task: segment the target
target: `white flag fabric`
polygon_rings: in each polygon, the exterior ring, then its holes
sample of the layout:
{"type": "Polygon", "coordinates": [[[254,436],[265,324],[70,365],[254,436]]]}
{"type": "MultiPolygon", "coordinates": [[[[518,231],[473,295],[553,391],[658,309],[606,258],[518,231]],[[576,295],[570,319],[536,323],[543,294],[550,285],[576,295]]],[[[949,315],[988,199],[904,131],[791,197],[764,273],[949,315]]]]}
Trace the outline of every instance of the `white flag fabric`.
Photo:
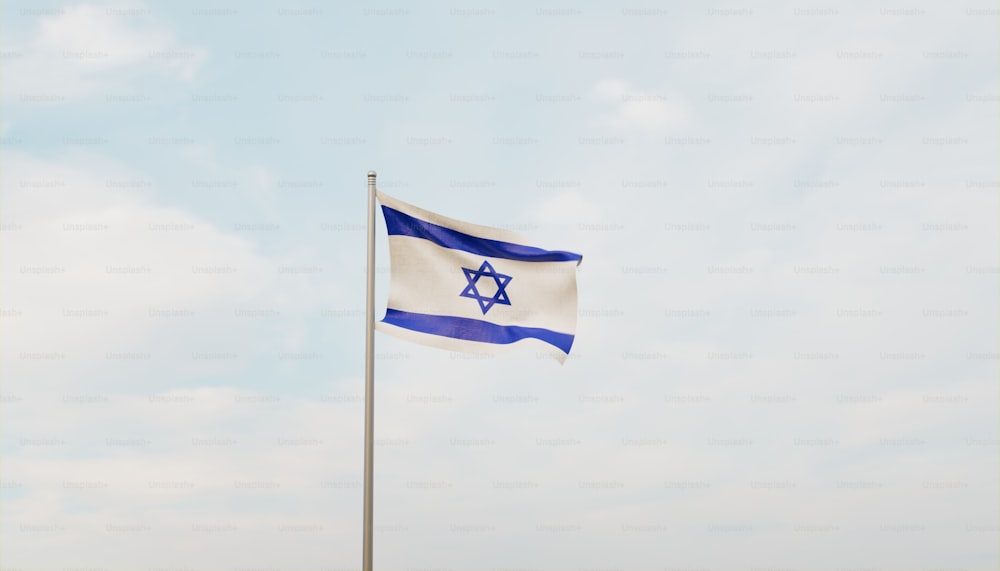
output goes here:
{"type": "Polygon", "coordinates": [[[388,233],[391,264],[390,289],[385,318],[376,324],[377,330],[412,341],[453,351],[494,353],[513,346],[527,345],[548,352],[563,363],[574,342],[577,314],[576,269],[583,257],[571,252],[546,250],[530,246],[516,233],[454,220],[400,201],[379,191],[377,197],[381,205],[388,233]]]}

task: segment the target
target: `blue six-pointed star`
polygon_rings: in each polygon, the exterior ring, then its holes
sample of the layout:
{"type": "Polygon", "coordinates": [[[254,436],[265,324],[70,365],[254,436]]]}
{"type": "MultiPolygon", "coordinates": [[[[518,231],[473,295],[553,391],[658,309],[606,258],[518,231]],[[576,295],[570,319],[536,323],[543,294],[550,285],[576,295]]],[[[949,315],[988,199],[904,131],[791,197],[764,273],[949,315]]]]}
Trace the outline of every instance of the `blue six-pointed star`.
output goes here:
{"type": "Polygon", "coordinates": [[[468,282],[468,284],[459,296],[476,299],[479,303],[484,316],[494,304],[511,305],[510,301],[505,289],[511,280],[511,276],[496,272],[490,263],[484,260],[478,270],[463,267],[462,269],[468,282]],[[477,283],[481,277],[493,278],[497,287],[496,292],[490,297],[481,295],[477,288],[477,283]]]}

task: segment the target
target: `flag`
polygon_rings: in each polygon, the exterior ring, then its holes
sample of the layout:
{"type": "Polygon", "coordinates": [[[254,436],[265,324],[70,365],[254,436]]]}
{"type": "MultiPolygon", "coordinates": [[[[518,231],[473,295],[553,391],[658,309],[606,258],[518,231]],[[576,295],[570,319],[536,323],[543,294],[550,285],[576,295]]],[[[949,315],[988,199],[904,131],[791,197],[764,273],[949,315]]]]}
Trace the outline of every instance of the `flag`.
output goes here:
{"type": "Polygon", "coordinates": [[[548,352],[563,363],[574,342],[577,313],[576,269],[583,257],[571,252],[546,250],[524,244],[525,240],[513,232],[454,220],[400,201],[379,191],[376,196],[380,202],[389,237],[390,263],[390,288],[385,318],[376,324],[377,330],[411,341],[459,352],[494,353],[513,346],[529,346],[548,352]]]}

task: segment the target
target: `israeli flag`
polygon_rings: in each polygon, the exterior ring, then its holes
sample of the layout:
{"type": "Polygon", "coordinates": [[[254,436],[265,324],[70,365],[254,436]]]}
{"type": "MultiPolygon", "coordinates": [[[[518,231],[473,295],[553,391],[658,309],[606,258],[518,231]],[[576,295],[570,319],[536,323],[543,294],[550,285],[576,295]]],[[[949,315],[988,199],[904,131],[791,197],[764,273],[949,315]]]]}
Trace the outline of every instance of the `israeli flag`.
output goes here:
{"type": "Polygon", "coordinates": [[[407,204],[378,191],[377,197],[382,207],[388,233],[391,264],[390,289],[385,318],[376,324],[377,330],[408,340],[453,351],[494,353],[513,346],[531,346],[550,353],[563,363],[574,342],[577,312],[576,269],[583,257],[577,254],[563,251],[552,251],[530,246],[516,233],[454,220],[407,204]]]}

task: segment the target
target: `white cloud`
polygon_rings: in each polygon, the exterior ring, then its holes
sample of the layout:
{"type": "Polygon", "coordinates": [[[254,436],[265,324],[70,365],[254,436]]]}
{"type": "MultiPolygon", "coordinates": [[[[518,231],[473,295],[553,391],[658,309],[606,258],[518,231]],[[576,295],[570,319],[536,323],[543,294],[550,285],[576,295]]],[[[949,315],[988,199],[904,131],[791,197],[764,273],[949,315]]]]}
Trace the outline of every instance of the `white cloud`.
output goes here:
{"type": "Polygon", "coordinates": [[[65,100],[97,95],[130,95],[136,77],[160,77],[191,81],[207,54],[206,49],[180,44],[166,26],[155,21],[151,15],[131,16],[122,14],[104,5],[78,4],[40,18],[32,36],[22,45],[4,46],[4,50],[17,55],[4,62],[3,96],[10,102],[16,102],[20,96],[58,96],[65,100]]]}
{"type": "MultiPolygon", "coordinates": [[[[3,348],[8,357],[23,351],[59,351],[68,356],[47,369],[66,375],[43,387],[28,382],[38,363],[14,358],[8,366],[7,387],[20,393],[70,388],[76,382],[109,367],[99,356],[108,351],[144,350],[153,354],[154,363],[161,359],[159,378],[176,366],[169,355],[207,349],[227,350],[254,339],[254,329],[263,325],[260,319],[239,320],[231,313],[236,309],[266,308],[292,318],[299,311],[316,311],[321,301],[337,295],[337,286],[283,275],[280,267],[302,265],[281,257],[264,257],[246,236],[231,234],[182,209],[156,204],[144,195],[153,183],[149,177],[95,155],[73,155],[57,160],[44,160],[20,153],[8,153],[3,171],[5,233],[2,280],[5,306],[23,314],[27,318],[3,320],[3,329],[13,340],[3,348]],[[180,318],[162,317],[180,312],[180,318]]],[[[269,352],[294,349],[301,335],[286,330],[287,345],[272,346],[269,352]]],[[[294,320],[280,322],[288,327],[294,320]]]]}
{"type": "MultiPolygon", "coordinates": [[[[26,445],[4,454],[4,483],[21,494],[4,500],[5,518],[18,522],[11,548],[5,550],[5,565],[28,566],[38,559],[34,553],[58,541],[62,549],[48,553],[45,559],[55,565],[107,562],[109,553],[118,564],[174,566],[212,564],[220,567],[257,561],[293,542],[305,562],[322,559],[331,534],[341,533],[353,523],[359,490],[355,471],[361,447],[360,408],[291,398],[278,403],[251,401],[267,396],[251,391],[226,388],[209,388],[139,397],[114,397],[105,404],[72,404],[38,401],[5,407],[5,432],[30,441],[42,435],[57,435],[67,443],[57,449],[26,445]],[[231,540],[243,544],[237,551],[218,548],[231,540]],[[129,548],[119,549],[122,536],[131,538],[129,548]],[[31,533],[35,527],[55,529],[53,533],[31,533]],[[53,408],[63,409],[59,415],[51,414],[53,408]]],[[[278,563],[288,564],[295,559],[283,557],[278,563]]]]}
{"type": "Polygon", "coordinates": [[[296,314],[317,311],[319,300],[328,298],[339,286],[283,277],[278,269],[295,262],[261,255],[246,237],[229,234],[185,210],[156,204],[147,196],[149,179],[141,173],[93,154],[44,159],[21,153],[7,153],[2,174],[4,235],[0,271],[3,300],[2,334],[4,483],[18,491],[4,500],[5,514],[21,526],[4,555],[6,565],[32,565],[32,551],[47,548],[55,536],[65,549],[49,554],[53,566],[103,561],[121,539],[108,525],[150,525],[115,561],[148,564],[150,552],[174,565],[213,562],[222,556],[211,532],[192,532],[193,526],[234,525],[240,538],[261,534],[257,549],[224,560],[248,565],[291,537],[314,546],[301,556],[315,560],[327,533],[348,526],[360,440],[360,404],[318,400],[315,393],[341,395],[344,383],[326,379],[310,383],[307,396],[298,396],[272,371],[295,371],[293,356],[282,369],[278,352],[302,352],[296,344],[305,337],[296,314]],[[280,482],[254,510],[239,508],[247,492],[235,485],[238,480],[280,482]],[[284,319],[234,318],[234,308],[280,312],[284,319]],[[277,525],[320,525],[323,532],[277,534],[277,525]],[[236,355],[231,359],[195,358],[194,352],[236,355]],[[55,534],[31,533],[32,525],[63,530],[55,534]],[[186,544],[185,553],[163,551],[164,545],[186,544]],[[149,355],[118,359],[108,354],[149,355]],[[320,506],[338,506],[333,515],[320,506]]]}
{"type": "Polygon", "coordinates": [[[544,224],[574,222],[594,222],[602,219],[602,214],[599,206],[579,192],[575,191],[564,191],[544,199],[533,212],[536,219],[544,224]]]}
{"type": "Polygon", "coordinates": [[[629,83],[616,79],[607,79],[597,83],[594,88],[595,98],[615,106],[613,111],[602,116],[601,122],[615,129],[636,129],[644,131],[659,131],[684,125],[689,120],[689,113],[676,95],[671,95],[661,92],[652,92],[632,87],[629,83]]]}

